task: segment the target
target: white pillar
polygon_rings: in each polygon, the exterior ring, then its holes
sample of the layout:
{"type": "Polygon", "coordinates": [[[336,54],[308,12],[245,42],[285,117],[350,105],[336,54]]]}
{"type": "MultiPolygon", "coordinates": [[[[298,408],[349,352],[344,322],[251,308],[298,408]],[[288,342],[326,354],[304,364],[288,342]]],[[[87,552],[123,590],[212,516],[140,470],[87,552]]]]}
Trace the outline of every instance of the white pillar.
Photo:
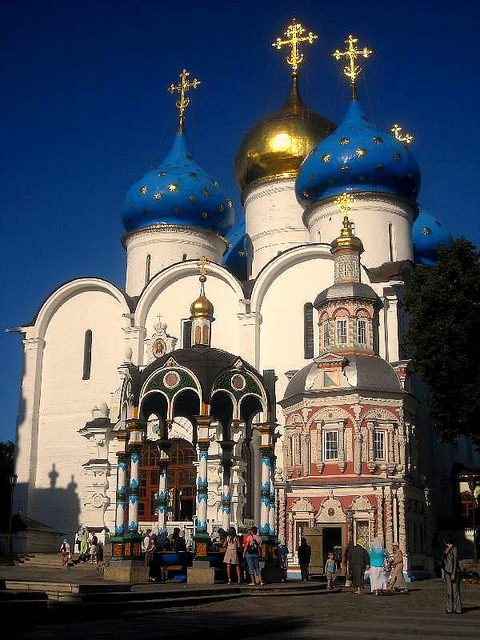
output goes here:
{"type": "Polygon", "coordinates": [[[128,454],[124,452],[117,453],[118,459],[117,478],[116,501],[115,535],[123,535],[125,532],[125,523],[127,512],[127,498],[126,475],[128,460],[128,454]]]}

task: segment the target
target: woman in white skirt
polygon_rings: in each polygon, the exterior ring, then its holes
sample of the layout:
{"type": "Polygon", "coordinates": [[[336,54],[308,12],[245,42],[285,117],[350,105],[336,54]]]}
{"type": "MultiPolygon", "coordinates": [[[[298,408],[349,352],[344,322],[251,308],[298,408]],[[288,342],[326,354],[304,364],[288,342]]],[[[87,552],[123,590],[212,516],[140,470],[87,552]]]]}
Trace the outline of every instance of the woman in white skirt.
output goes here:
{"type": "Polygon", "coordinates": [[[241,582],[241,578],[239,562],[238,551],[240,544],[240,542],[234,527],[230,527],[226,541],[226,549],[224,559],[226,566],[228,584],[231,584],[231,569],[232,565],[236,565],[237,581],[240,586],[241,582]]]}
{"type": "Polygon", "coordinates": [[[386,551],[380,538],[375,538],[369,552],[370,558],[370,578],[371,592],[376,595],[385,590],[387,585],[387,578],[384,567],[386,555],[386,551]]]}

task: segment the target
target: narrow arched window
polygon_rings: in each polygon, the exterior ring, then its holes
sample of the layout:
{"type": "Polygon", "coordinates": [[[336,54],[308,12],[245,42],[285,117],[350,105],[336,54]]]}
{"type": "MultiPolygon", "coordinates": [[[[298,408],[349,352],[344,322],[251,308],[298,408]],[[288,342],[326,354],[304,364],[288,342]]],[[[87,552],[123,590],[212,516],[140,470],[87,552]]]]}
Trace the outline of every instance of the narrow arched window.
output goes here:
{"type": "Polygon", "coordinates": [[[314,338],[313,315],[313,304],[309,302],[304,304],[304,359],[310,359],[314,357],[314,338]]]}
{"type": "Polygon", "coordinates": [[[388,223],[388,228],[389,252],[389,259],[391,262],[396,260],[397,259],[396,252],[396,244],[395,240],[394,227],[392,223],[388,223]]]}
{"type": "Polygon", "coordinates": [[[145,272],[145,286],[149,283],[151,275],[151,256],[149,253],[146,257],[145,272]]]}
{"type": "Polygon", "coordinates": [[[86,380],[90,379],[91,373],[92,346],[92,331],[88,329],[85,333],[84,344],[83,372],[82,380],[86,380]]]}

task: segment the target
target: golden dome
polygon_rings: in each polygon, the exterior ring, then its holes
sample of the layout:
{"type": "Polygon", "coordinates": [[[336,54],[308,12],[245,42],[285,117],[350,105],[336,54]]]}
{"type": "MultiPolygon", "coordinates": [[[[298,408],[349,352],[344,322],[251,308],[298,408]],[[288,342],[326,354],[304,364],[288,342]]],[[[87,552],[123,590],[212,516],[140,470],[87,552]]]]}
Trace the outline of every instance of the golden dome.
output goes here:
{"type": "Polygon", "coordinates": [[[191,305],[190,309],[191,317],[196,318],[206,317],[212,319],[214,314],[214,307],[212,303],[207,299],[204,293],[203,281],[202,283],[200,295],[191,305]]]}
{"type": "Polygon", "coordinates": [[[332,253],[342,249],[348,249],[357,251],[359,253],[363,253],[364,248],[361,240],[353,234],[352,224],[349,220],[347,215],[344,215],[343,226],[339,237],[333,240],[331,244],[331,249],[332,253]]]}
{"type": "Polygon", "coordinates": [[[251,128],[243,140],[237,153],[234,166],[235,179],[241,190],[255,182],[295,177],[303,160],[318,143],[335,130],[335,125],[326,118],[309,110],[302,101],[297,84],[297,77],[293,75],[291,89],[285,104],[278,112],[266,116],[251,128]]]}

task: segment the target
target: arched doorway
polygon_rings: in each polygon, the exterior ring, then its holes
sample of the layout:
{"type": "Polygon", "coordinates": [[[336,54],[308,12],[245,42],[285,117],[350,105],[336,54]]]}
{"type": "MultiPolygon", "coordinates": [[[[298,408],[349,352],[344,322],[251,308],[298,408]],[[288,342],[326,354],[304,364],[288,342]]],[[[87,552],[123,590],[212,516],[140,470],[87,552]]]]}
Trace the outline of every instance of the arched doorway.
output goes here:
{"type": "MultiPolygon", "coordinates": [[[[168,503],[168,521],[192,521],[195,509],[196,470],[193,463],[196,458],[195,450],[192,444],[182,439],[172,439],[172,444],[169,454],[170,458],[168,466],[167,479],[168,503]]],[[[153,522],[157,521],[155,498],[158,491],[160,456],[155,443],[147,442],[144,450],[142,464],[140,468],[139,497],[139,520],[146,522],[153,522]]]]}

